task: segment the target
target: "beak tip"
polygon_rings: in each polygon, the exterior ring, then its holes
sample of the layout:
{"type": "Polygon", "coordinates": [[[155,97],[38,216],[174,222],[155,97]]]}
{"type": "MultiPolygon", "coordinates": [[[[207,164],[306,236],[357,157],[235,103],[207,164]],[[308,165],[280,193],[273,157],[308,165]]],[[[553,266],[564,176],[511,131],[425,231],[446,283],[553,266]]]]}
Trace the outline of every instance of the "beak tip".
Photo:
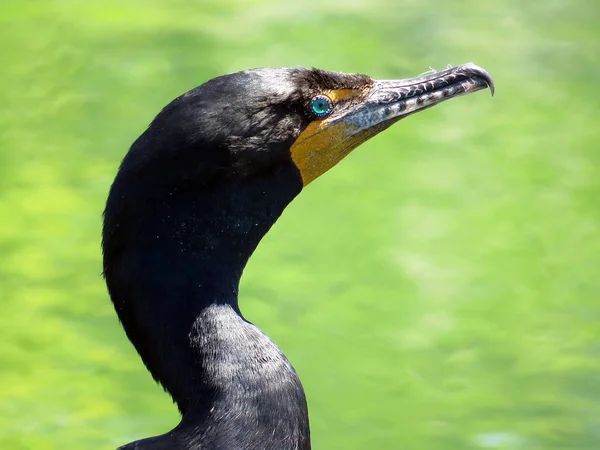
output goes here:
{"type": "Polygon", "coordinates": [[[488,85],[492,98],[493,97],[495,93],[495,87],[494,82],[490,74],[486,72],[484,73],[488,76],[483,79],[485,80],[488,85]]]}
{"type": "Polygon", "coordinates": [[[492,98],[495,93],[495,88],[493,79],[489,73],[483,68],[472,63],[467,63],[462,66],[463,71],[464,71],[483,80],[487,85],[490,90],[492,98]]]}

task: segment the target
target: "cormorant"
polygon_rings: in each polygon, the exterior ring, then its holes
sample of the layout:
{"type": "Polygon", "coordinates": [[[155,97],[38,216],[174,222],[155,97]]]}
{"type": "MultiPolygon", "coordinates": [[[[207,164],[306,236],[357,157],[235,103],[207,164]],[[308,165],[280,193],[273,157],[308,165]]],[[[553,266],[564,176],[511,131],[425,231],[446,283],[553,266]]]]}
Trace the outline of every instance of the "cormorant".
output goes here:
{"type": "Polygon", "coordinates": [[[154,378],[169,392],[183,416],[179,425],[164,435],[132,442],[122,449],[310,450],[307,404],[301,382],[289,361],[272,341],[241,314],[238,304],[238,285],[245,265],[260,241],[287,206],[304,187],[344,158],[352,149],[404,117],[445,100],[489,87],[493,95],[493,83],[489,73],[471,63],[409,79],[377,81],[367,76],[301,68],[249,70],[217,77],[171,101],[156,117],[125,155],[111,188],[104,215],[103,237],[104,275],[113,304],[126,333],[154,378]]]}

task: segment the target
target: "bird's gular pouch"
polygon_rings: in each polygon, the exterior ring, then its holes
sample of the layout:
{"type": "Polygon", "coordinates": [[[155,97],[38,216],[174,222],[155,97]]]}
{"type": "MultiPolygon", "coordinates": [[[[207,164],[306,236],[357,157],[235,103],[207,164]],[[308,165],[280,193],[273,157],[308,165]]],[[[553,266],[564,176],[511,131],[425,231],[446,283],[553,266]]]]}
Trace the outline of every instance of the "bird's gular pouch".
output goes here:
{"type": "Polygon", "coordinates": [[[380,130],[359,130],[353,123],[343,120],[331,121],[326,119],[312,121],[295,141],[290,150],[292,159],[300,172],[304,187],[334,166],[359,145],[377,133],[380,130]]]}

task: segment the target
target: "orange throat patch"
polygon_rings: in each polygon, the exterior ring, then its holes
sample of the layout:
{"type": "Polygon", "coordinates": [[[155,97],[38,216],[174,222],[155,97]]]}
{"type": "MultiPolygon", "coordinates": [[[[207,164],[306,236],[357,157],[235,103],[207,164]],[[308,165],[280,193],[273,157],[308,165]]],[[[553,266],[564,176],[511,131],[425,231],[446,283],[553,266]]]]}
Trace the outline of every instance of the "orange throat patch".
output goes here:
{"type": "MultiPolygon", "coordinates": [[[[355,148],[370,137],[363,133],[355,134],[353,125],[342,119],[332,123],[325,118],[317,119],[310,123],[293,144],[290,149],[292,160],[298,168],[301,174],[304,187],[334,166],[339,162],[355,148]]],[[[327,91],[323,93],[335,104],[343,103],[361,95],[362,91],[349,89],[327,91]]]]}

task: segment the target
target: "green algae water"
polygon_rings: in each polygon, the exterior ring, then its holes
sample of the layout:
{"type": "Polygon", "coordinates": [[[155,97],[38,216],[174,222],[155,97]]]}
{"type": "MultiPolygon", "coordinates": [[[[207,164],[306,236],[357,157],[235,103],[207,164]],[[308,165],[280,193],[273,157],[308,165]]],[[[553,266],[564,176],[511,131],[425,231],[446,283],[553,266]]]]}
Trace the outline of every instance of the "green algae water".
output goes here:
{"type": "Polygon", "coordinates": [[[24,1],[4,0],[0,5],[0,325],[0,449],[109,449],[135,439],[163,433],[179,422],[175,406],[149,376],[118,323],[101,276],[100,232],[103,203],[122,156],[159,110],[174,97],[216,75],[254,67],[305,66],[368,74],[375,78],[402,78],[471,61],[490,71],[497,85],[494,99],[486,91],[452,101],[402,121],[360,148],[298,196],[266,237],[246,268],[240,295],[241,311],[281,347],[300,374],[308,397],[314,449],[511,450],[591,450],[600,448],[600,49],[600,3],[587,0],[551,1],[528,5],[518,1],[291,1],[24,1]]]}

